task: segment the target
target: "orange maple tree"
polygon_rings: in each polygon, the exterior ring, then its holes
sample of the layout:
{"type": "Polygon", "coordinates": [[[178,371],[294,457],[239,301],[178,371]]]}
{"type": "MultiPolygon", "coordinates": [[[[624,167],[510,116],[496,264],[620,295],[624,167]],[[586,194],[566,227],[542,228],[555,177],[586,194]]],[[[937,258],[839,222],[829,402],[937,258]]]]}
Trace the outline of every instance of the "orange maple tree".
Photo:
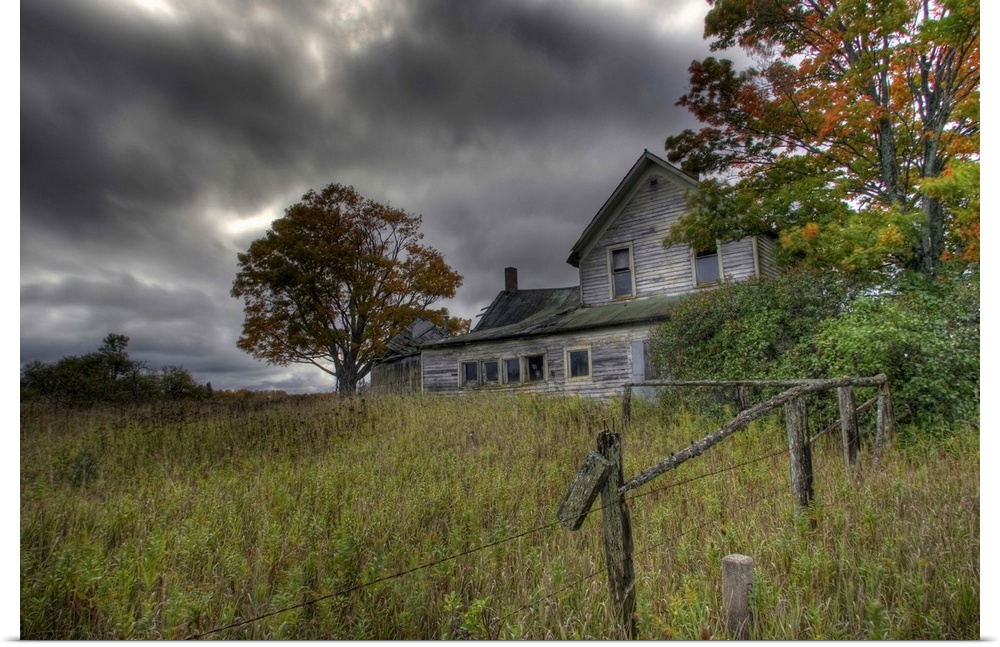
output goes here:
{"type": "Polygon", "coordinates": [[[463,279],[447,265],[441,253],[421,243],[421,217],[361,197],[352,187],[332,183],[320,192],[308,191],[298,203],[291,205],[264,236],[252,242],[247,252],[238,254],[239,271],[232,287],[232,296],[243,299],[245,318],[238,347],[256,357],[273,364],[308,363],[336,377],[339,394],[355,394],[358,382],[370,373],[373,362],[385,352],[385,342],[420,316],[440,326],[448,310],[429,307],[438,300],[454,296],[463,279]]]}
{"type": "Polygon", "coordinates": [[[944,259],[978,260],[978,202],[980,49],[978,0],[708,0],[712,7],[705,20],[705,35],[714,51],[740,47],[754,63],[739,70],[733,61],[711,57],[691,63],[689,92],[678,101],[706,125],[698,132],[688,130],[666,140],[667,157],[692,174],[709,174],[692,200],[692,211],[675,227],[666,243],[684,242],[698,246],[766,231],[781,237],[784,262],[861,271],[909,269],[933,277],[944,259]]]}

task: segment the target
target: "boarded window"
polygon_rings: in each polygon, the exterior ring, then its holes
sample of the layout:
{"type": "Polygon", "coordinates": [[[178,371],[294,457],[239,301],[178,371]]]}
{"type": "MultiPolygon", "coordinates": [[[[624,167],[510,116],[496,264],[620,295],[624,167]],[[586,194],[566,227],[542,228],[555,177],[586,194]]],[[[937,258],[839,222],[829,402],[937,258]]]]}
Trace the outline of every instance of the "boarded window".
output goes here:
{"type": "Polygon", "coordinates": [[[499,360],[490,360],[483,362],[482,366],[483,382],[486,383],[495,383],[499,382],[499,360]]]}
{"type": "Polygon", "coordinates": [[[526,381],[531,382],[545,380],[544,369],[544,355],[534,355],[525,357],[526,371],[527,372],[526,381]]]}
{"type": "Polygon", "coordinates": [[[521,362],[519,358],[503,359],[504,373],[504,383],[519,383],[521,376],[521,362]]]}
{"type": "Polygon", "coordinates": [[[461,367],[461,386],[477,386],[479,381],[479,367],[478,362],[462,362],[461,367]]]}
{"type": "Polygon", "coordinates": [[[717,282],[720,278],[719,265],[719,257],[716,249],[696,254],[695,265],[696,284],[699,285],[717,282]]]}
{"type": "Polygon", "coordinates": [[[581,349],[571,349],[567,350],[567,378],[580,378],[589,377],[591,372],[590,365],[590,348],[583,348],[581,349]]]}
{"type": "Polygon", "coordinates": [[[611,250],[611,269],[613,298],[625,297],[629,297],[633,296],[632,264],[631,249],[628,247],[611,250]]]}

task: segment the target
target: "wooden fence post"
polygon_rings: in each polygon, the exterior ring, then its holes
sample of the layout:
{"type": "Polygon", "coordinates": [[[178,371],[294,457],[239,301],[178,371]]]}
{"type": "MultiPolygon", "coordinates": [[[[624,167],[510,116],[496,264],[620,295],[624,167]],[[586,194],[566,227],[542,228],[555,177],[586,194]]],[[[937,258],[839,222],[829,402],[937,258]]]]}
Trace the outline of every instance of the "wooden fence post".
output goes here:
{"type": "Polygon", "coordinates": [[[624,390],[622,404],[622,410],[624,422],[627,426],[630,422],[631,414],[631,409],[632,385],[625,385],[624,390]]]}
{"type": "Polygon", "coordinates": [[[635,602],[635,578],[632,558],[633,546],[630,516],[622,494],[618,492],[624,481],[621,441],[621,435],[605,430],[598,435],[597,450],[611,465],[601,495],[606,563],[612,608],[620,622],[625,636],[629,639],[636,639],[636,624],[634,616],[635,602]]]}
{"type": "Polygon", "coordinates": [[[749,601],[749,596],[754,577],[754,566],[752,558],[738,554],[732,554],[722,558],[722,592],[727,631],[731,638],[739,640],[748,640],[751,617],[749,601]]]}
{"type": "Polygon", "coordinates": [[[891,400],[888,378],[886,378],[878,385],[877,406],[877,417],[876,444],[874,462],[876,466],[880,463],[884,447],[889,437],[893,435],[895,431],[895,420],[891,400]]]}
{"type": "Polygon", "coordinates": [[[853,387],[849,386],[838,387],[838,401],[841,424],[845,465],[846,472],[856,479],[858,475],[857,464],[860,440],[858,426],[858,416],[855,396],[853,387]]]}
{"type": "MultiPolygon", "coordinates": [[[[801,395],[789,401],[784,405],[790,457],[790,474],[793,493],[799,511],[805,513],[812,499],[813,474],[808,429],[808,419],[805,399],[801,395]]],[[[815,528],[815,520],[811,520],[811,525],[815,528]]]]}

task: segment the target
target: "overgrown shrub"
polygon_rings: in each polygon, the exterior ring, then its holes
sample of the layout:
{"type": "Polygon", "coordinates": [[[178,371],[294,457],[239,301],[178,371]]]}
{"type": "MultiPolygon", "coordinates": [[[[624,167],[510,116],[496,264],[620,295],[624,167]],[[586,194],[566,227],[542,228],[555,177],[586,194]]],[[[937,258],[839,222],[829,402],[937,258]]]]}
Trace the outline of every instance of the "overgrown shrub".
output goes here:
{"type": "Polygon", "coordinates": [[[764,379],[782,377],[804,377],[785,365],[788,353],[817,332],[826,320],[842,311],[852,291],[851,286],[831,274],[804,271],[787,274],[775,279],[730,283],[713,290],[702,291],[680,300],[672,310],[670,319],[654,331],[652,342],[653,359],[663,374],[675,379],[764,379]]]}
{"type": "Polygon", "coordinates": [[[789,379],[888,374],[898,412],[909,414],[914,422],[978,421],[979,375],[979,273],[964,272],[929,282],[921,278],[902,277],[897,284],[875,288],[852,284],[831,273],[794,272],[775,279],[729,284],[681,299],[674,308],[670,320],[655,329],[652,342],[653,359],[663,375],[675,379],[789,379]]]}
{"type": "Polygon", "coordinates": [[[851,303],[847,312],[826,322],[815,338],[808,352],[799,352],[796,363],[815,373],[830,376],[886,373],[889,377],[897,410],[901,406],[915,419],[925,423],[965,421],[978,422],[980,325],[979,277],[977,273],[946,278],[932,283],[922,281],[905,285],[896,293],[861,296],[851,303]]]}

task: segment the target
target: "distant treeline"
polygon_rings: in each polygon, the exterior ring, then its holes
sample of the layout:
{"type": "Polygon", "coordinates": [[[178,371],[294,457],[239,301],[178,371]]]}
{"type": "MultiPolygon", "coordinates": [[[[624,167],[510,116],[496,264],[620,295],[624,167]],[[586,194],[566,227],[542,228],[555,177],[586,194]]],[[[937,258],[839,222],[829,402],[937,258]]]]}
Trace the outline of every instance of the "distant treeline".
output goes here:
{"type": "Polygon", "coordinates": [[[198,384],[188,370],[178,366],[163,366],[158,370],[149,368],[144,360],[133,360],[128,356],[127,347],[130,339],[127,335],[108,333],[98,351],[79,356],[67,356],[52,364],[34,360],[22,367],[20,387],[22,401],[46,400],[75,405],[89,405],[101,403],[124,403],[156,400],[203,399],[211,397],[213,392],[211,383],[198,384]]]}

